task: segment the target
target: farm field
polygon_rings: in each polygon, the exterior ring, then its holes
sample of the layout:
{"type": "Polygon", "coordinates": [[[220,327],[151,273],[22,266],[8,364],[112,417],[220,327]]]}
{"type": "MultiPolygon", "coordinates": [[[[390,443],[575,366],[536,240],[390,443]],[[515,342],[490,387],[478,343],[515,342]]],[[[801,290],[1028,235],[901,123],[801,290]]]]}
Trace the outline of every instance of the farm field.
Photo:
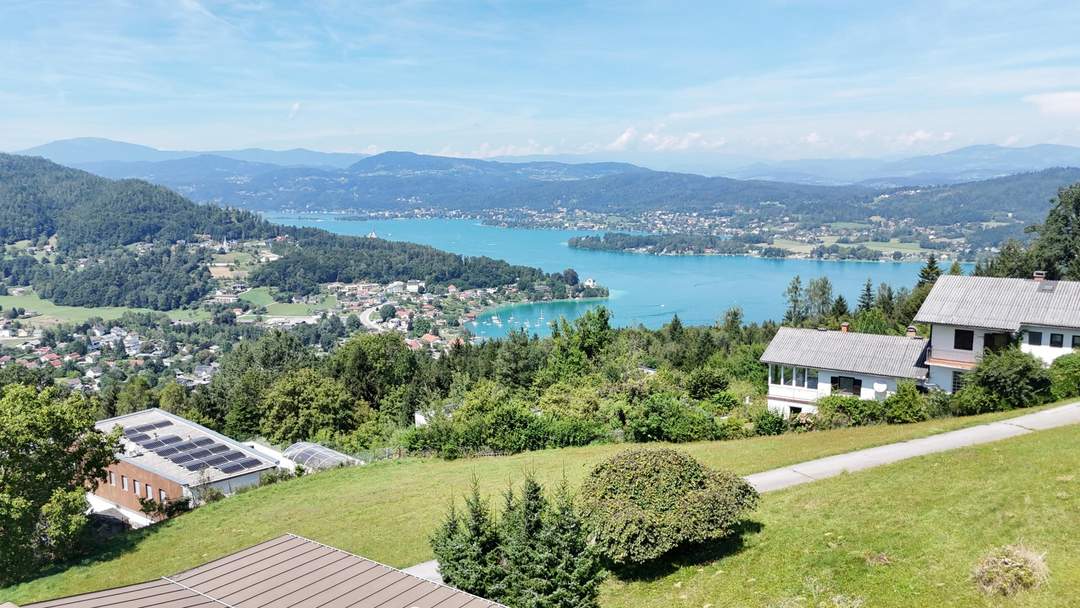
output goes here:
{"type": "MultiPolygon", "coordinates": [[[[564,477],[575,487],[595,463],[627,447],[625,443],[527,453],[514,456],[457,460],[409,459],[327,472],[243,493],[150,529],[133,533],[104,549],[100,559],[90,559],[65,571],[0,591],[0,601],[27,602],[146,580],[184,569],[287,532],[303,535],[401,568],[432,558],[427,538],[443,516],[449,500],[466,492],[474,475],[485,493],[495,501],[508,484],[530,471],[549,485],[564,477]]],[[[951,418],[910,425],[877,426],[721,442],[684,444],[677,446],[711,466],[746,474],[829,455],[919,437],[1009,417],[1016,413],[999,413],[966,418],[951,418]]],[[[831,506],[861,500],[854,493],[871,472],[820,483],[840,484],[845,496],[820,495],[817,483],[766,497],[753,520],[764,522],[763,530],[747,539],[758,550],[722,560],[720,569],[739,567],[745,573],[789,558],[812,564],[808,551],[819,551],[830,542],[826,536],[814,536],[806,547],[770,549],[773,530],[783,531],[784,509],[826,510],[826,522],[840,522],[852,513],[827,511],[831,506]]],[[[629,583],[609,582],[605,590],[605,606],[671,605],[672,580],[703,586],[692,605],[724,605],[703,585],[695,565],[675,571],[676,579],[629,583]]],[[[902,517],[892,505],[899,500],[917,500],[918,494],[894,484],[872,495],[876,498],[854,503],[869,510],[860,521],[902,517]]],[[[1001,457],[982,464],[1023,477],[1030,468],[1005,466],[1011,459],[1001,457]]],[[[948,484],[951,463],[934,467],[935,483],[948,484]]],[[[966,475],[967,485],[986,482],[988,473],[966,475]]],[[[862,533],[888,535],[881,527],[868,526],[862,533]]],[[[828,562],[806,570],[806,576],[833,566],[828,562]]],[[[1076,441],[1080,435],[1075,429],[1061,441],[1076,441]]],[[[795,532],[789,528],[780,539],[790,543],[795,532]]],[[[785,579],[784,584],[799,585],[803,576],[785,579]]],[[[724,579],[724,584],[740,589],[742,582],[724,579]]],[[[806,518],[798,511],[786,515],[803,522],[806,518]]],[[[775,593],[789,591],[773,581],[775,593]]],[[[759,589],[750,585],[741,592],[752,593],[759,589]]],[[[899,550],[885,544],[879,551],[899,550]]],[[[932,515],[948,507],[931,508],[932,515]]],[[[926,465],[902,464],[894,468],[926,465]]]]}

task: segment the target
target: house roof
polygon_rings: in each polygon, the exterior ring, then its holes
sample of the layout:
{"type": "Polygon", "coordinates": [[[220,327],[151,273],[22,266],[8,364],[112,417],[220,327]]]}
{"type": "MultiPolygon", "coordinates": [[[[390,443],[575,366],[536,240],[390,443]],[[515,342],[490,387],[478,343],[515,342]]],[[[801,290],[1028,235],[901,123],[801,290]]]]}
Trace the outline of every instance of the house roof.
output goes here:
{"type": "Polygon", "coordinates": [[[153,408],[99,421],[94,426],[106,434],[118,425],[125,429],[120,441],[125,451],[117,456],[120,460],[162,476],[183,486],[192,487],[275,468],[276,462],[236,441],[182,417],[157,408],[153,408]],[[207,466],[195,465],[203,461],[207,466]]]}
{"type": "Polygon", "coordinates": [[[783,327],[777,333],[760,358],[762,362],[897,378],[926,379],[927,369],[922,366],[927,345],[925,340],[918,338],[783,327]]]}
{"type": "Polygon", "coordinates": [[[938,279],[915,317],[916,322],[1005,330],[1015,332],[1023,326],[1039,326],[1080,328],[1080,281],[1039,281],[1028,279],[960,276],[945,275],[938,279]]]}
{"type": "Polygon", "coordinates": [[[23,608],[105,608],[111,606],[130,608],[168,607],[173,608],[217,607],[250,608],[434,608],[479,608],[500,606],[495,603],[449,587],[414,576],[350,553],[295,535],[287,534],[184,572],[143,583],[32,604],[23,608]]]}

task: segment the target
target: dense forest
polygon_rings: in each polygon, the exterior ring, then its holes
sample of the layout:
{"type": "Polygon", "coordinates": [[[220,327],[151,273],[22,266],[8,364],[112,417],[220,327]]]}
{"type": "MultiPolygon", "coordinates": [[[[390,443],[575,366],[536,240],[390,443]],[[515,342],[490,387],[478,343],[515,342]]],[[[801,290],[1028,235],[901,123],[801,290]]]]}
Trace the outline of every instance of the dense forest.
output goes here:
{"type": "Polygon", "coordinates": [[[466,257],[415,244],[338,235],[315,229],[277,226],[248,211],[196,204],[165,188],[136,180],[112,181],[36,158],[0,154],[0,239],[9,244],[24,240],[40,246],[55,238],[57,256],[46,261],[21,253],[4,253],[0,268],[7,285],[32,285],[39,294],[60,304],[84,306],[129,306],[168,310],[197,302],[213,288],[206,266],[210,251],[183,247],[203,234],[215,239],[274,239],[274,247],[283,257],[259,269],[252,279],[255,285],[274,287],[280,299],[314,292],[320,282],[365,280],[383,282],[418,279],[436,287],[453,283],[462,288],[489,287],[516,284],[524,291],[559,297],[604,295],[604,290],[577,285],[575,273],[546,273],[541,270],[483,257],[466,257]],[[146,245],[141,251],[128,247],[135,244],[146,245]]]}

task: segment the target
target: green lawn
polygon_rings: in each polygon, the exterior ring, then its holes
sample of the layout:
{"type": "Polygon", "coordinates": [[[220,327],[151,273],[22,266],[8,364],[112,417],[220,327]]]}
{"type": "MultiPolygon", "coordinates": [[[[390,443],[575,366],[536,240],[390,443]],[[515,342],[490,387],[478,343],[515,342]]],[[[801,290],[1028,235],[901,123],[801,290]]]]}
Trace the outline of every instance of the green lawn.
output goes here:
{"type": "Polygon", "coordinates": [[[875,241],[870,241],[863,243],[866,247],[886,253],[891,253],[895,251],[900,251],[906,253],[926,253],[932,250],[922,248],[918,243],[906,243],[894,238],[887,242],[875,241]]]}
{"type": "Polygon", "coordinates": [[[1080,441],[1080,427],[1072,426],[966,449],[929,456],[855,474],[838,477],[766,495],[753,518],[754,530],[743,536],[741,545],[714,549],[713,554],[687,555],[661,577],[652,580],[610,581],[604,589],[603,606],[615,608],[656,608],[674,606],[835,606],[809,602],[813,588],[820,589],[819,597],[843,595],[868,607],[1063,607],[1080,605],[1080,441]],[[973,566],[990,548],[1020,542],[1046,555],[1051,577],[1047,586],[1006,600],[985,598],[969,580],[973,566]]]}
{"type": "MultiPolygon", "coordinates": [[[[91,560],[59,573],[0,591],[0,600],[21,603],[126,584],[174,573],[290,531],[399,567],[431,559],[427,538],[443,516],[448,499],[466,492],[474,475],[480,481],[483,491],[495,498],[511,480],[519,480],[525,471],[533,471],[543,482],[552,483],[565,476],[574,486],[597,461],[624,449],[626,445],[605,445],[527,453],[508,457],[457,460],[413,459],[331,471],[241,494],[141,532],[137,532],[109,551],[111,559],[91,560]]],[[[705,442],[678,446],[709,465],[747,474],[828,455],[915,438],[1014,415],[1002,413],[975,417],[938,420],[913,425],[879,426],[723,442],[705,442]]],[[[606,602],[618,605],[629,602],[626,588],[611,583],[606,602]]],[[[644,598],[672,587],[661,582],[633,587],[644,598]]],[[[884,503],[882,517],[896,516],[889,503],[884,503]]],[[[766,498],[763,517],[771,513],[772,498],[766,498]]],[[[670,605],[656,598],[657,605],[670,605]]]]}
{"type": "MultiPolygon", "coordinates": [[[[147,312],[149,309],[120,307],[85,307],[63,306],[57,305],[31,292],[25,295],[15,296],[9,295],[0,297],[0,304],[5,310],[12,307],[24,308],[28,311],[36,312],[40,315],[29,320],[31,324],[44,325],[60,323],[74,323],[83,322],[94,317],[99,317],[106,320],[118,318],[123,314],[130,311],[147,312]]],[[[170,317],[177,320],[201,320],[209,318],[208,312],[197,309],[168,311],[170,317]]]]}
{"type": "Polygon", "coordinates": [[[338,302],[336,296],[323,296],[318,304],[313,305],[305,304],[275,302],[267,287],[260,287],[251,289],[241,294],[240,298],[256,306],[266,306],[268,316],[306,316],[313,315],[337,306],[338,302]]]}

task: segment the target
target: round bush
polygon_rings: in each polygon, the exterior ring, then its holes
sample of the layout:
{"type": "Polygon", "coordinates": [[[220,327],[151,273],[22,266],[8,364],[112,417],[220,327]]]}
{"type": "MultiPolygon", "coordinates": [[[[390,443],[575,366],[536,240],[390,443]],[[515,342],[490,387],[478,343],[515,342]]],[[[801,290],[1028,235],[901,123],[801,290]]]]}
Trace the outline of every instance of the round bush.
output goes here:
{"type": "Polygon", "coordinates": [[[633,449],[624,451],[596,466],[585,480],[581,490],[582,507],[594,541],[609,561],[618,566],[639,565],[654,560],[683,545],[721,539],[731,534],[740,520],[757,505],[758,494],[746,481],[730,472],[711,470],[684,453],[671,449],[633,449]]]}
{"type": "Polygon", "coordinates": [[[1056,358],[1050,367],[1049,372],[1051,380],[1051,390],[1053,398],[1057,400],[1066,399],[1080,396],[1080,352],[1075,352],[1056,358]]]}

